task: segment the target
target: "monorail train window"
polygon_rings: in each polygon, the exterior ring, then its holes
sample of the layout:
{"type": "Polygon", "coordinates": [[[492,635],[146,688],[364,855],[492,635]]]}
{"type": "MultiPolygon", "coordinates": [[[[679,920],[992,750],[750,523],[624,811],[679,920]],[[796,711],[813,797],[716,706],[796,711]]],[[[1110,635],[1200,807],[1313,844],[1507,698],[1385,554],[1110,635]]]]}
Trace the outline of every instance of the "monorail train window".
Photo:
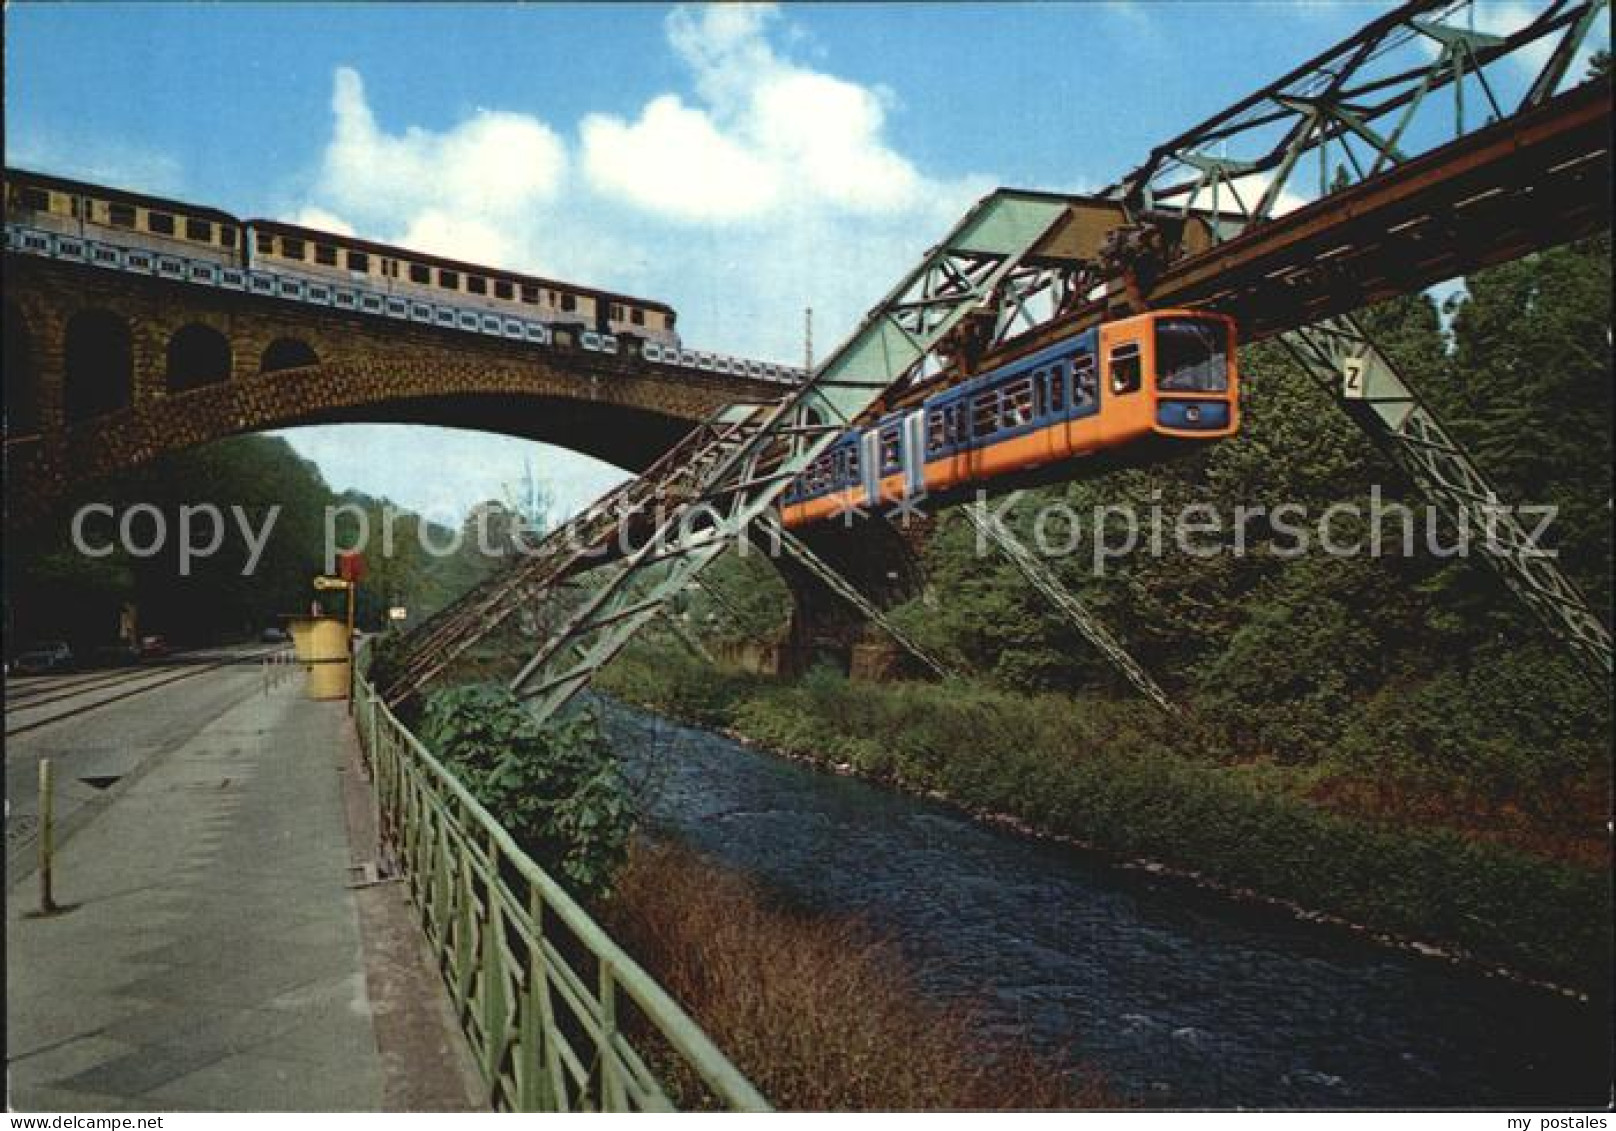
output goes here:
{"type": "Polygon", "coordinates": [[[1072,365],[1072,401],[1074,408],[1084,409],[1093,405],[1097,399],[1097,388],[1094,358],[1089,354],[1082,354],[1075,358],[1072,365]]]}
{"type": "Polygon", "coordinates": [[[645,312],[639,308],[631,308],[630,315],[630,320],[633,325],[645,325],[645,312]]]}
{"type": "Polygon", "coordinates": [[[133,205],[115,202],[111,202],[108,207],[108,218],[111,225],[120,227],[133,228],[136,222],[136,211],[133,205]]]}
{"type": "Polygon", "coordinates": [[[21,208],[37,211],[50,211],[50,195],[48,191],[35,188],[25,187],[20,190],[19,199],[21,208]]]}
{"type": "Polygon", "coordinates": [[[438,273],[438,285],[444,288],[458,290],[459,288],[459,277],[458,273],[450,270],[440,269],[438,273]]]}
{"type": "Polygon", "coordinates": [[[883,429],[880,435],[880,449],[881,471],[885,474],[899,470],[901,462],[899,448],[899,433],[897,427],[893,426],[883,429]]]}
{"type": "Polygon", "coordinates": [[[467,276],[466,282],[468,292],[474,294],[487,295],[487,280],[479,276],[467,276]]]}
{"type": "Polygon", "coordinates": [[[354,272],[369,273],[369,258],[367,253],[352,251],[348,251],[346,255],[347,269],[354,272]]]}
{"type": "Polygon", "coordinates": [[[522,302],[532,305],[537,305],[540,300],[540,289],[536,286],[524,284],[520,289],[520,297],[522,302]]]}
{"type": "Polygon", "coordinates": [[[1114,347],[1111,351],[1109,361],[1111,391],[1122,396],[1139,390],[1142,382],[1142,365],[1141,352],[1138,343],[1128,343],[1114,347]]]}
{"type": "Polygon", "coordinates": [[[1036,412],[1041,416],[1048,414],[1063,412],[1065,405],[1065,381],[1066,367],[1064,363],[1058,363],[1045,370],[1040,370],[1035,376],[1036,412]]]}
{"type": "Polygon", "coordinates": [[[227,247],[232,247],[236,246],[238,237],[237,230],[234,226],[228,225],[220,225],[218,232],[218,241],[220,246],[227,247]]]}
{"type": "Polygon", "coordinates": [[[570,293],[563,293],[561,296],[560,306],[563,311],[574,311],[577,306],[577,299],[575,295],[570,293]]]}
{"type": "Polygon", "coordinates": [[[999,395],[997,389],[990,389],[978,394],[972,399],[972,412],[971,416],[972,434],[978,437],[985,437],[997,431],[999,426],[999,395]]]}
{"type": "Polygon", "coordinates": [[[1186,392],[1226,392],[1228,387],[1228,334],[1225,325],[1218,322],[1177,318],[1162,318],[1156,322],[1156,384],[1160,390],[1186,392]]]}
{"type": "Polygon", "coordinates": [[[514,297],[514,288],[512,282],[501,280],[496,280],[494,284],[494,291],[495,297],[502,299],[509,300],[514,297]]]}
{"type": "Polygon", "coordinates": [[[847,483],[856,483],[860,477],[860,450],[858,446],[852,446],[846,449],[845,475],[847,483]]]}
{"type": "Polygon", "coordinates": [[[927,453],[934,453],[942,450],[948,443],[946,410],[934,409],[928,413],[927,422],[927,453]]]}
{"type": "Polygon", "coordinates": [[[1001,401],[1002,426],[1006,428],[1014,428],[1030,423],[1033,419],[1033,402],[1032,381],[1031,377],[1023,377],[1012,383],[1004,389],[1001,401]]]}
{"type": "Polygon", "coordinates": [[[185,234],[187,239],[200,242],[212,242],[213,235],[211,222],[192,218],[187,218],[185,222],[185,234]]]}
{"type": "Polygon", "coordinates": [[[338,260],[336,247],[317,243],[314,248],[315,263],[325,266],[336,266],[338,260]]]}
{"type": "Polygon", "coordinates": [[[430,269],[424,265],[416,264],[411,264],[409,270],[409,277],[412,282],[422,284],[429,284],[431,280],[431,276],[430,269]]]}
{"type": "Polygon", "coordinates": [[[305,258],[304,240],[284,237],[281,241],[281,249],[280,254],[284,258],[301,261],[305,258]]]}
{"type": "Polygon", "coordinates": [[[149,210],[147,217],[147,227],[150,232],[165,235],[175,235],[175,218],[170,214],[162,212],[149,210]]]}

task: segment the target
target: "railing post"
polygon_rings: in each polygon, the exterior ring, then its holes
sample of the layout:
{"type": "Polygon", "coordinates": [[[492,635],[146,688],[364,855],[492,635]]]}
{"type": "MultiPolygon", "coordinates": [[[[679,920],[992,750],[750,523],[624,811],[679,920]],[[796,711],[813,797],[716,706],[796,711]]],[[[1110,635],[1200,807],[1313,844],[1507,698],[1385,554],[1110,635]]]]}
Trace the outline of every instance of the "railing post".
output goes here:
{"type": "Polygon", "coordinates": [[[611,962],[604,955],[598,959],[599,973],[600,1034],[598,1052],[601,1077],[601,1111],[625,1111],[627,1107],[617,1062],[616,1041],[617,1028],[616,1009],[616,985],[611,962]]]}

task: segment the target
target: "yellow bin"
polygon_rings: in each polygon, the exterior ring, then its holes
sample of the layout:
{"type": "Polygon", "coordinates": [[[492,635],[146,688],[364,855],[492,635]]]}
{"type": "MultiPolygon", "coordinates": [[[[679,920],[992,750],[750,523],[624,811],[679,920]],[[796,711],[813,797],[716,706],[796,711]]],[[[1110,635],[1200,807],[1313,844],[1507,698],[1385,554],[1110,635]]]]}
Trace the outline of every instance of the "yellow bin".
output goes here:
{"type": "Polygon", "coordinates": [[[349,693],[351,664],[347,629],[345,620],[333,616],[310,619],[307,663],[309,667],[307,692],[309,699],[320,700],[346,699],[349,693]]]}
{"type": "Polygon", "coordinates": [[[311,647],[314,621],[318,618],[303,616],[289,616],[285,618],[293,645],[295,660],[307,663],[312,657],[311,647]]]}

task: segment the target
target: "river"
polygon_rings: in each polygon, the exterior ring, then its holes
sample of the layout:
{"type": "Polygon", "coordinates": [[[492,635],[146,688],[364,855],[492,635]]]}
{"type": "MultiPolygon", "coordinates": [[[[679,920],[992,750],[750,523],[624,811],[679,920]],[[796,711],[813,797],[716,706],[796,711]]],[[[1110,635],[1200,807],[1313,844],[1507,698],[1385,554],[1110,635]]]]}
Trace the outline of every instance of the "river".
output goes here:
{"type": "Polygon", "coordinates": [[[619,705],[606,704],[607,730],[636,773],[648,773],[647,820],[653,830],[683,842],[805,910],[856,916],[899,943],[929,993],[978,1003],[986,1022],[1067,1060],[1098,1068],[1114,1091],[1152,1107],[1559,1107],[1607,1102],[1610,1027],[1599,1009],[1560,996],[1365,941],[1343,931],[1230,901],[1141,871],[1119,869],[1091,854],[986,827],[946,807],[757,752],[731,740],[619,705]]]}

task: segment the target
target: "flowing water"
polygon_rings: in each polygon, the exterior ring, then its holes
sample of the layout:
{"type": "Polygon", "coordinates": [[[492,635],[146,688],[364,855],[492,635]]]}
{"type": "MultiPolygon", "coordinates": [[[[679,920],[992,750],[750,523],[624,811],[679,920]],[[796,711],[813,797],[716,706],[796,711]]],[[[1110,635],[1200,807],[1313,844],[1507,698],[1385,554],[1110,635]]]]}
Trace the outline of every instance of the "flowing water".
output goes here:
{"type": "Polygon", "coordinates": [[[604,704],[609,734],[633,767],[649,775],[649,823],[805,910],[857,916],[900,943],[925,989],[940,997],[975,1000],[988,1023],[1070,1061],[1098,1067],[1113,1090],[1146,1104],[1179,1107],[1399,1107],[1603,1105],[1608,1098],[1610,1027],[1600,1010],[1564,997],[1369,943],[1344,932],[1228,901],[1136,870],[1121,870],[1080,851],[988,828],[942,806],[756,752],[728,739],[615,704],[604,704]]]}

